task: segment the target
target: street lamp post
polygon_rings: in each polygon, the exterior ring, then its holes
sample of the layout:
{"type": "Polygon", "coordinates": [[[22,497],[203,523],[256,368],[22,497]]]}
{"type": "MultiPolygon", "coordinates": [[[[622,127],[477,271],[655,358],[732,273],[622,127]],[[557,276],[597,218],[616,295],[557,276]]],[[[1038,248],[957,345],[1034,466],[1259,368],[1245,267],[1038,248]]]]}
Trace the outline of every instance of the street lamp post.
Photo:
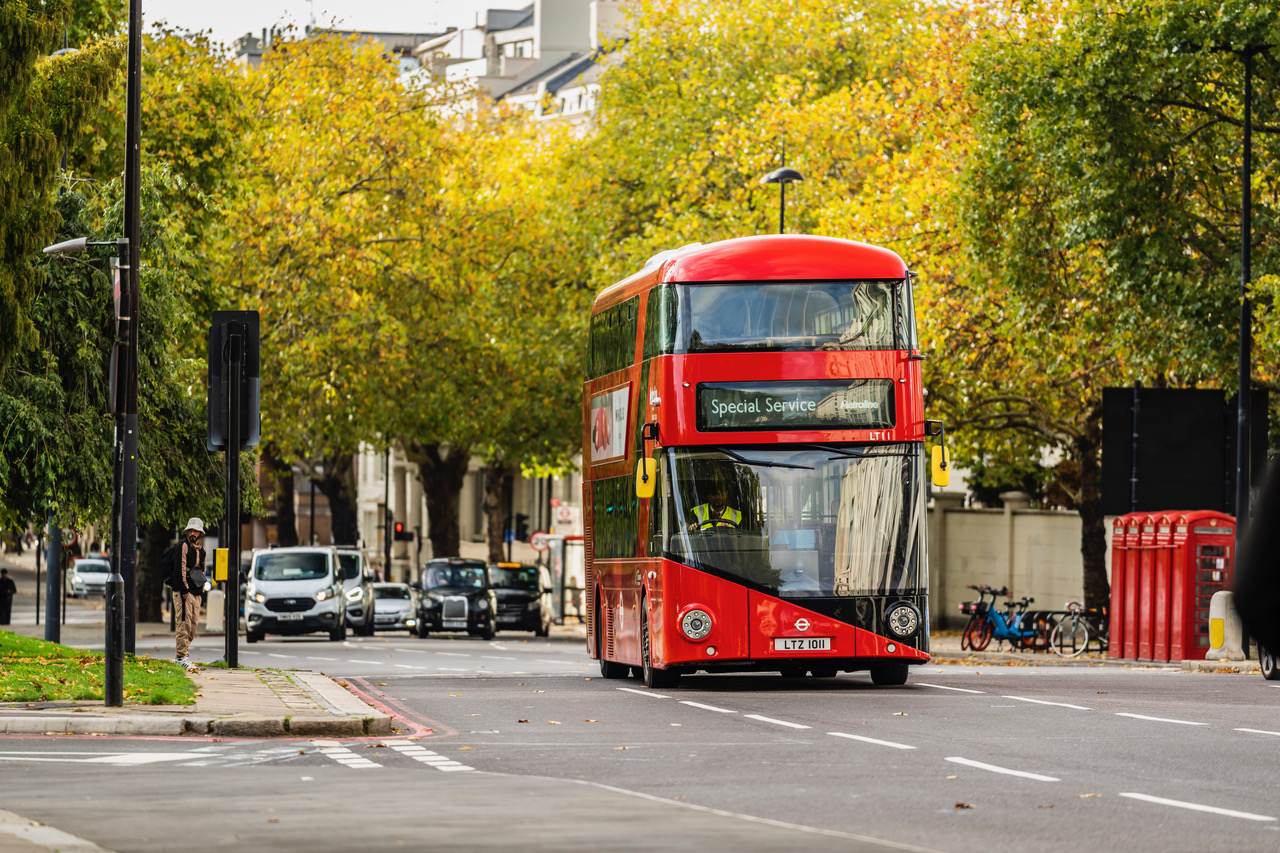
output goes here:
{"type": "Polygon", "coordinates": [[[779,233],[785,233],[785,186],[789,183],[801,181],[804,179],[801,173],[791,167],[782,167],[772,172],[760,179],[761,184],[775,183],[779,185],[780,196],[779,215],[779,233]]]}
{"type": "Polygon", "coordinates": [[[132,558],[136,544],[137,417],[136,412],[136,339],[134,320],[137,302],[128,292],[130,241],[126,238],[109,241],[91,241],[82,237],[45,247],[44,253],[52,255],[78,254],[90,247],[114,247],[115,254],[111,261],[113,301],[117,325],[111,361],[109,398],[115,422],[111,524],[112,545],[110,562],[111,571],[106,584],[106,607],[104,697],[106,706],[120,707],[123,703],[123,661],[127,637],[125,628],[131,588],[132,566],[125,563],[132,558]],[[131,395],[135,403],[132,415],[126,413],[131,395]]]}

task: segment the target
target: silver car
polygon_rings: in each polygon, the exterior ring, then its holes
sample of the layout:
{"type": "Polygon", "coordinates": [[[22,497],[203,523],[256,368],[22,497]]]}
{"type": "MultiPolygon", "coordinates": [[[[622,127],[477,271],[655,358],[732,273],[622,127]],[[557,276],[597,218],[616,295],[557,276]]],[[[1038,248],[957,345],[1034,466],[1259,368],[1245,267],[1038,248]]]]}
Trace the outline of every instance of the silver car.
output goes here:
{"type": "Polygon", "coordinates": [[[374,615],[374,590],[373,585],[376,575],[368,563],[363,552],[359,549],[338,547],[336,550],[342,571],[347,624],[356,635],[365,636],[372,636],[375,630],[374,615]]]}
{"type": "Polygon", "coordinates": [[[376,630],[406,630],[412,632],[416,630],[417,622],[412,591],[408,585],[400,583],[375,583],[373,587],[376,630]]]}

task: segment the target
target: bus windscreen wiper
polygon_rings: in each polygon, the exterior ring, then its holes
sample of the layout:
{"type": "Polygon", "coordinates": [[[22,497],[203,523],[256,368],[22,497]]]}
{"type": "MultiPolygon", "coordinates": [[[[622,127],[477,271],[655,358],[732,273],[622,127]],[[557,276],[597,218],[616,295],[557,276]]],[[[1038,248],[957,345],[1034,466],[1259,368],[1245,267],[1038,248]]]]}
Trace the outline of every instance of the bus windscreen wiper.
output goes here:
{"type": "Polygon", "coordinates": [[[750,460],[730,450],[723,448],[716,448],[717,451],[726,455],[738,462],[755,467],[766,467],[787,468],[807,470],[814,470],[812,466],[794,464],[788,463],[750,460]]]}

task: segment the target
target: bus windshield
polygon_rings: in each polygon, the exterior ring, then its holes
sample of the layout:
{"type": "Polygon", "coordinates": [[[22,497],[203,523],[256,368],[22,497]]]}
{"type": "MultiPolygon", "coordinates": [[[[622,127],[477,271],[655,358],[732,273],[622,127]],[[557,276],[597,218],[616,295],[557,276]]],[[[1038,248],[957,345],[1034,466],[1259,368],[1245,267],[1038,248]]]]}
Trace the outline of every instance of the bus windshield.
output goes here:
{"type": "Polygon", "coordinates": [[[650,550],[691,566],[741,579],[783,598],[870,595],[913,592],[925,587],[923,548],[925,500],[923,455],[916,444],[812,445],[666,450],[662,458],[661,499],[651,517],[650,550]]]}
{"type": "Polygon", "coordinates": [[[680,308],[676,338],[676,351],[690,352],[832,350],[887,350],[916,348],[909,290],[903,287],[904,282],[878,280],[781,284],[685,284],[676,286],[680,308]]]}

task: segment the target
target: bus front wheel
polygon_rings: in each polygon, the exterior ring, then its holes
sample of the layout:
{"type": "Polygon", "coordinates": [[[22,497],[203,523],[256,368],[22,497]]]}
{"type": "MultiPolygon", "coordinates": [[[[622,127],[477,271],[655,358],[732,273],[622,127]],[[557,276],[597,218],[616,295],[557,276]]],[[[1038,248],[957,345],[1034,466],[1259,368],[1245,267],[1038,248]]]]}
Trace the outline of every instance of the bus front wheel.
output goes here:
{"type": "Polygon", "coordinates": [[[651,663],[651,649],[649,628],[645,603],[641,602],[642,616],[641,632],[643,681],[646,687],[651,689],[672,688],[678,685],[681,673],[677,670],[669,669],[663,670],[653,667],[651,663]]]}
{"type": "Polygon", "coordinates": [[[906,663],[893,662],[875,665],[870,668],[871,679],[875,685],[884,686],[896,686],[905,684],[908,676],[908,667],[906,663]]]}

